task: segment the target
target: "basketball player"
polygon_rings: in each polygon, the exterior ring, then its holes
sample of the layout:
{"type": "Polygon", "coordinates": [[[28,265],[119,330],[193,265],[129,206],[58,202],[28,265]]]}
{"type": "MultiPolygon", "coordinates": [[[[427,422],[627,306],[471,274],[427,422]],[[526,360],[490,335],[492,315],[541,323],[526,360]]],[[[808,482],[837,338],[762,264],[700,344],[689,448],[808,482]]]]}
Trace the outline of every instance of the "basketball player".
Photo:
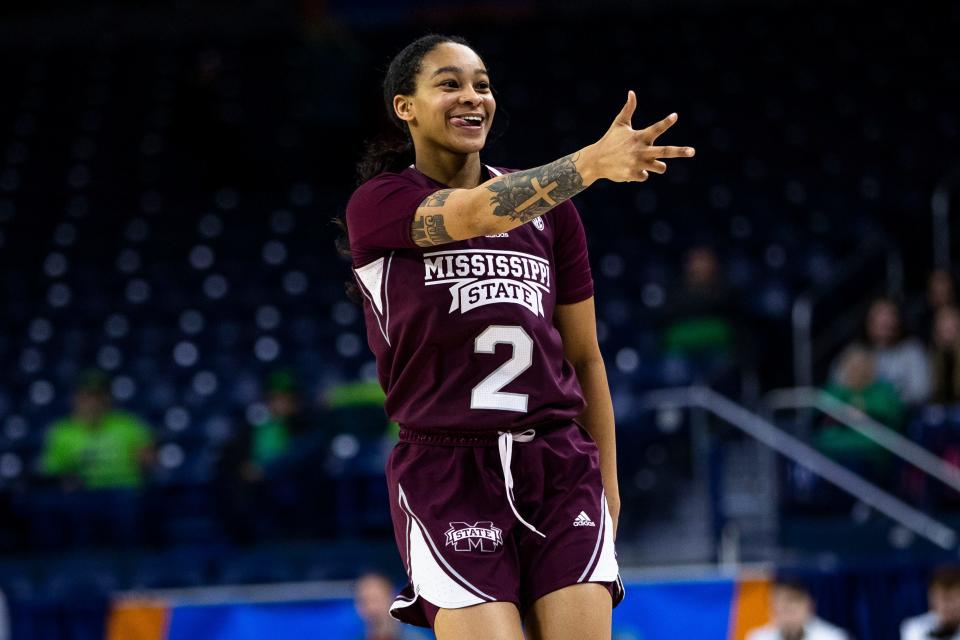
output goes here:
{"type": "Polygon", "coordinates": [[[693,148],[655,146],[656,139],[676,121],[675,113],[646,129],[634,130],[630,121],[637,101],[633,91],[606,134],[596,143],[543,166],[515,172],[482,164],[480,156],[497,109],[488,73],[480,56],[458,37],[426,36],[405,47],[391,63],[383,87],[388,114],[406,135],[403,146],[373,146],[359,168],[363,181],[347,205],[346,221],[355,281],[363,295],[368,342],[376,358],[388,415],[401,425],[400,440],[389,458],[387,472],[395,537],[411,582],[390,608],[396,619],[433,628],[439,640],[511,640],[524,638],[562,640],[611,638],[611,609],[623,596],[613,544],[619,508],[612,404],[596,335],[592,279],[582,224],[570,198],[600,179],[636,183],[667,169],[662,159],[693,156],[693,148]]]}

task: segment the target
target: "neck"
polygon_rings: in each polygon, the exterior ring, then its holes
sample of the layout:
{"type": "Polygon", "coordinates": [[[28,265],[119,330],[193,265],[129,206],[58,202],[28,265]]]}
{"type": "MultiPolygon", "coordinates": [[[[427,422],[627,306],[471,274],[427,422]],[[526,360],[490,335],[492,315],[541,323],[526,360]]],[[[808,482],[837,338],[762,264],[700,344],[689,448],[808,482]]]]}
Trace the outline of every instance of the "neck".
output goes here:
{"type": "Polygon", "coordinates": [[[481,164],[478,152],[466,154],[455,153],[445,149],[434,148],[428,153],[417,153],[415,165],[418,171],[435,180],[452,188],[473,188],[481,184],[481,164]]]}

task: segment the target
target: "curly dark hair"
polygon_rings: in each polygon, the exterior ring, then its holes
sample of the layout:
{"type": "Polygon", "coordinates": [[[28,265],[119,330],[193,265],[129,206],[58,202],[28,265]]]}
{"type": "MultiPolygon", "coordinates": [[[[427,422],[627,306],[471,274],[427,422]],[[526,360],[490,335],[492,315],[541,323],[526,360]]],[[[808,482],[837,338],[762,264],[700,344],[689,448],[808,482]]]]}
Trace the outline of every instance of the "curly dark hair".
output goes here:
{"type": "MultiPolygon", "coordinates": [[[[416,77],[421,68],[423,58],[438,45],[450,42],[470,47],[463,37],[434,34],[427,34],[405,46],[390,62],[383,81],[383,100],[389,119],[403,135],[379,138],[367,143],[364,153],[357,166],[358,185],[386,171],[399,171],[414,161],[414,148],[407,124],[396,115],[393,106],[393,100],[395,95],[412,95],[416,90],[416,77]]],[[[351,257],[345,213],[331,220],[341,232],[334,243],[340,256],[347,259],[351,257]]],[[[345,283],[345,290],[348,298],[357,303],[362,303],[362,298],[354,282],[350,280],[345,283]]]]}
{"type": "Polygon", "coordinates": [[[375,140],[369,143],[357,167],[358,179],[361,184],[385,171],[402,169],[413,161],[413,145],[409,130],[408,124],[397,116],[393,107],[393,100],[396,95],[412,95],[416,90],[416,77],[421,68],[423,58],[437,46],[446,43],[455,43],[470,47],[469,43],[462,37],[430,34],[417,39],[409,44],[395,56],[388,67],[383,83],[383,96],[385,108],[391,123],[403,133],[401,138],[394,137],[375,140]]]}

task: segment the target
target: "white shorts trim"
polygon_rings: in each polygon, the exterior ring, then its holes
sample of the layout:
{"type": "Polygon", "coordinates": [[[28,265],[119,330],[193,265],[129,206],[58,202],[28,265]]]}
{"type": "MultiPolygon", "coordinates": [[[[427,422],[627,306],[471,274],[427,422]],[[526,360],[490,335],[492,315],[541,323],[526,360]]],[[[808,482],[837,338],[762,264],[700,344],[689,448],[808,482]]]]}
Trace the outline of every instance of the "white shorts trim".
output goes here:
{"type": "Polygon", "coordinates": [[[410,520],[409,537],[407,541],[409,577],[417,597],[410,601],[398,597],[390,611],[412,605],[420,595],[433,605],[442,608],[461,608],[496,600],[470,583],[447,562],[428,534],[426,528],[410,507],[402,487],[398,484],[399,494],[399,506],[410,520]]]}
{"type": "Polygon", "coordinates": [[[615,552],[613,522],[604,493],[602,500],[602,507],[604,516],[603,541],[601,546],[600,557],[594,570],[589,577],[589,581],[596,582],[608,582],[617,580],[619,575],[619,568],[615,552]]]}

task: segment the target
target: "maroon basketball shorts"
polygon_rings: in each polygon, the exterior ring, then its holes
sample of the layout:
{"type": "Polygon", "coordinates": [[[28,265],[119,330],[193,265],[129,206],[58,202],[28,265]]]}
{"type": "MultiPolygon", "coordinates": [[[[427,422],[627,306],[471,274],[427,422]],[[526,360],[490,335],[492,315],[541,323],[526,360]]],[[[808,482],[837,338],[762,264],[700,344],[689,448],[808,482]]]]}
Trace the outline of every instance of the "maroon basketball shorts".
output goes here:
{"type": "Polygon", "coordinates": [[[536,600],[554,590],[580,583],[593,582],[606,585],[616,606],[624,596],[614,549],[612,523],[602,486],[597,445],[577,422],[545,424],[523,432],[485,435],[402,431],[386,467],[395,537],[410,581],[391,607],[391,615],[406,623],[432,627],[438,608],[456,609],[496,601],[513,602],[523,615],[536,600]]]}

